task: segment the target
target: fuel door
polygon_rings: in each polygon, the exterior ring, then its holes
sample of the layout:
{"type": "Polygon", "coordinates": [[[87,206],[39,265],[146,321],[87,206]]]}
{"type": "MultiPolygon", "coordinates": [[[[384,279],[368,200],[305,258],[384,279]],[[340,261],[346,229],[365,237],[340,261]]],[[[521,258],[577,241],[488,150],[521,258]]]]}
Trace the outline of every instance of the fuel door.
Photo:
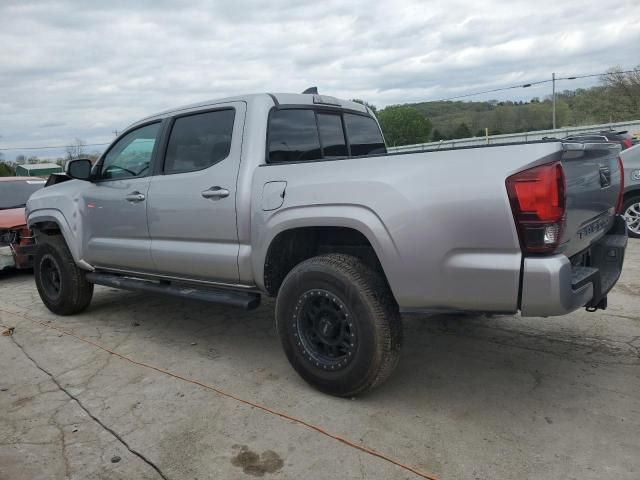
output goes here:
{"type": "Polygon", "coordinates": [[[262,209],[265,211],[269,211],[277,209],[281,207],[284,201],[287,182],[285,181],[272,181],[264,184],[262,195],[262,209]]]}

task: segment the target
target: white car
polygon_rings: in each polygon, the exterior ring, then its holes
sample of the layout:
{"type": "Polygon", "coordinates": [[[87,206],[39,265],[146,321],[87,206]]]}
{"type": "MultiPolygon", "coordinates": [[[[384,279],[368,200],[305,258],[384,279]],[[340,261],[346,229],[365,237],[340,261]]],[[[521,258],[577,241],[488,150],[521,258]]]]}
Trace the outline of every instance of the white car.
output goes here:
{"type": "Polygon", "coordinates": [[[624,179],[624,204],[623,211],[627,224],[629,237],[640,238],[640,143],[621,152],[621,157],[623,162],[625,174],[624,179]]]}

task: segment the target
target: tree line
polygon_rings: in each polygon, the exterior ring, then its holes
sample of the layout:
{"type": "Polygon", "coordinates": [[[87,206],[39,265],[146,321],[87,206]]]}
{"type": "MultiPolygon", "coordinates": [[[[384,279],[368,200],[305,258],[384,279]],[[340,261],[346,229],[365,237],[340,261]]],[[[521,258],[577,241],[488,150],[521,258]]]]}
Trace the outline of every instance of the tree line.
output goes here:
{"type": "Polygon", "coordinates": [[[26,164],[51,163],[55,163],[63,167],[67,161],[80,158],[89,158],[94,164],[100,156],[99,152],[88,153],[86,147],[86,142],[76,137],[66,148],[65,155],[54,159],[50,158],[42,159],[35,155],[29,156],[22,154],[17,155],[14,161],[4,161],[4,155],[0,151],[0,177],[7,176],[16,176],[16,166],[26,164]]]}

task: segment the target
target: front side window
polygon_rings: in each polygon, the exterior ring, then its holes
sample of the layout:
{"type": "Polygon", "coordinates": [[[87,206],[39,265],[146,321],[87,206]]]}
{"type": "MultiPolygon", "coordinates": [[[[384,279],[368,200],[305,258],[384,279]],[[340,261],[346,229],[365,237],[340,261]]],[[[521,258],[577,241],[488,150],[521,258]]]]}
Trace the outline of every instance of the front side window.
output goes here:
{"type": "Polygon", "coordinates": [[[321,159],[321,150],[314,110],[292,109],[274,110],[270,116],[269,129],[269,162],[274,163],[291,162],[321,159]]]}
{"type": "Polygon", "coordinates": [[[229,154],[231,147],[232,136],[235,114],[235,109],[225,109],[176,118],[172,129],[168,144],[164,167],[164,172],[168,174],[201,170],[209,167],[225,159],[229,154]]]}
{"type": "Polygon", "coordinates": [[[101,179],[112,180],[146,176],[149,172],[150,164],[154,147],[160,127],[159,122],[136,129],[130,132],[116,142],[106,155],[101,166],[99,177],[101,179]]]}
{"type": "Polygon", "coordinates": [[[345,113],[344,118],[352,156],[362,156],[382,153],[386,153],[383,137],[375,120],[368,116],[345,113]]]}

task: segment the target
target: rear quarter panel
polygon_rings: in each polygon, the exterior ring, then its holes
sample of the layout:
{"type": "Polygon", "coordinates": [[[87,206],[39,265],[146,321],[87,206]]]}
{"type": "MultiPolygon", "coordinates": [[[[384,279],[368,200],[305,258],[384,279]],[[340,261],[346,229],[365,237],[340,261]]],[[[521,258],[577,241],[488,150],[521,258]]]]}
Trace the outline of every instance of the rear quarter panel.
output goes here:
{"type": "Polygon", "coordinates": [[[367,237],[376,251],[394,294],[403,310],[476,310],[510,312],[517,310],[521,253],[504,182],[505,178],[514,172],[561,154],[561,143],[544,143],[372,157],[294,164],[261,166],[254,171],[252,191],[251,242],[254,279],[263,288],[264,259],[271,240],[281,231],[298,226],[336,225],[355,228],[367,237]],[[260,207],[262,187],[268,181],[287,181],[286,195],[282,207],[274,211],[262,211],[260,207]]]}

